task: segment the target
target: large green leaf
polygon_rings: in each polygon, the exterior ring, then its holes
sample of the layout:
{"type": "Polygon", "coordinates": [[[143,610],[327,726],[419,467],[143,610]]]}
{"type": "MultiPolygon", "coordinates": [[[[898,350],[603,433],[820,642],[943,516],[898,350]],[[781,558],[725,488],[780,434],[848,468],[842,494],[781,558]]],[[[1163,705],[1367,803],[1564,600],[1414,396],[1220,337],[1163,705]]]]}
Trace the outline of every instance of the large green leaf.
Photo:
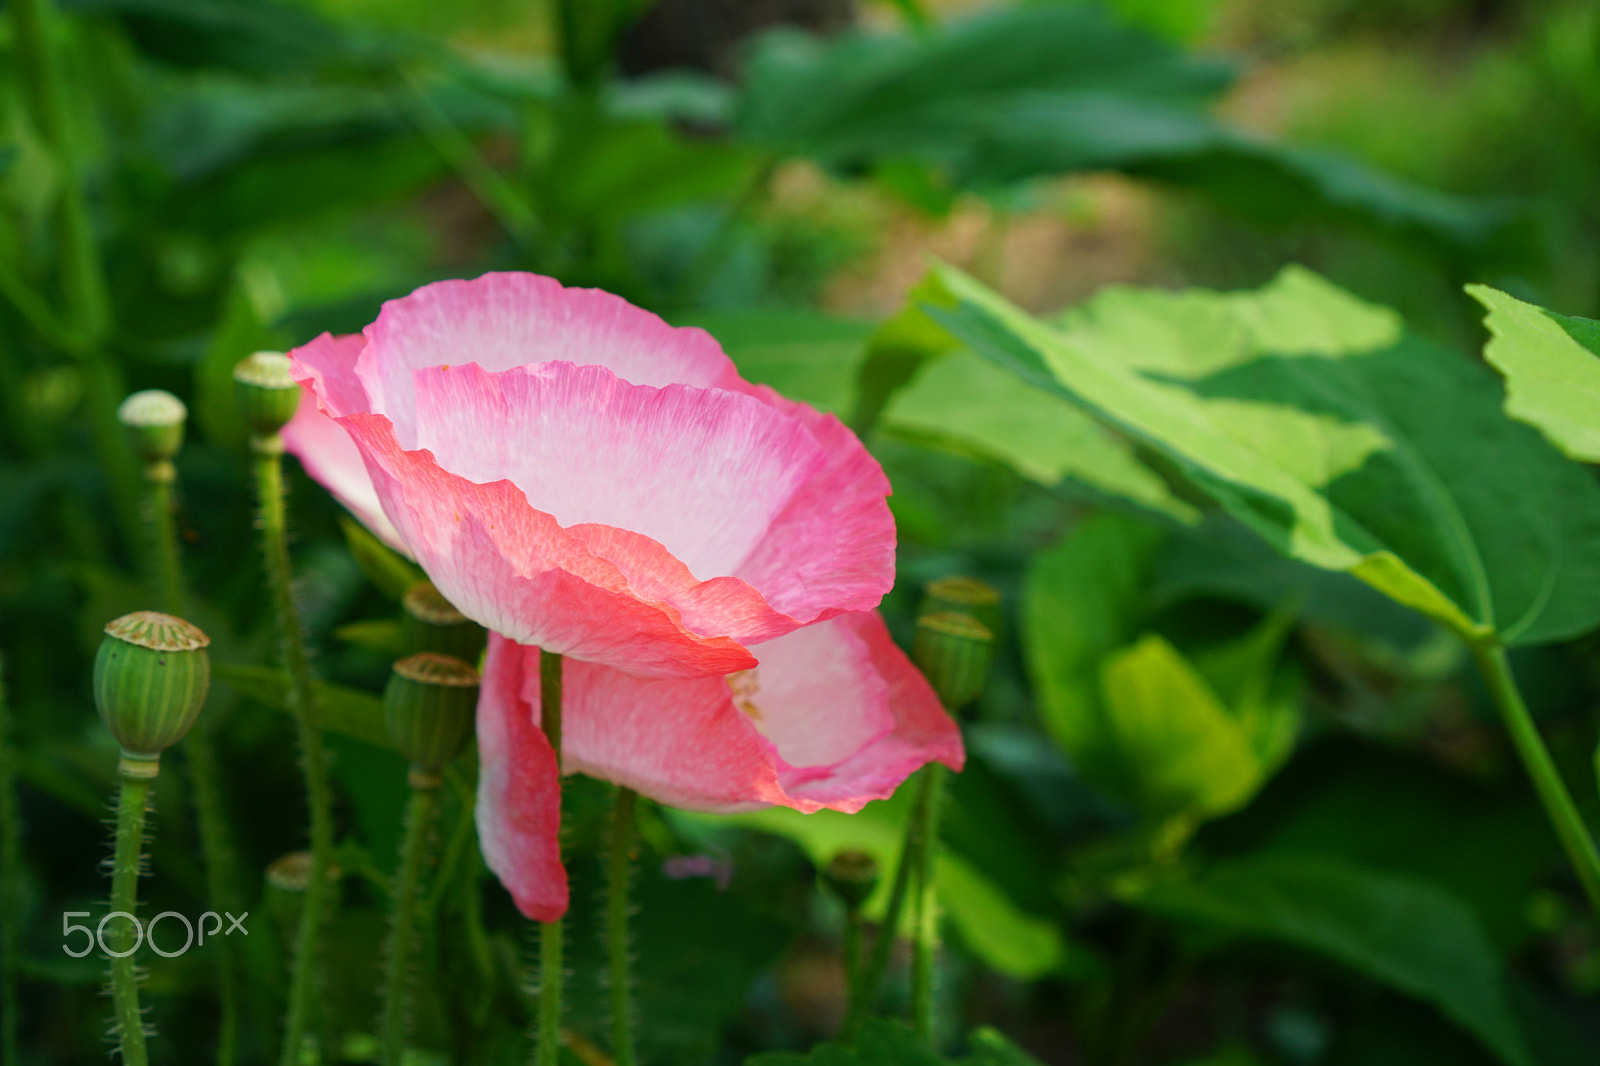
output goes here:
{"type": "Polygon", "coordinates": [[[1026,314],[963,273],[944,266],[934,271],[939,290],[924,305],[931,315],[981,354],[1167,457],[1195,485],[1284,553],[1321,568],[1348,572],[1471,638],[1533,644],[1570,637],[1600,622],[1600,486],[1531,430],[1503,418],[1499,385],[1487,370],[1400,329],[1398,321],[1294,267],[1255,297],[1122,291],[1087,305],[1056,328],[1026,314]]]}
{"type": "Polygon", "coordinates": [[[1472,285],[1466,290],[1490,311],[1485,323],[1493,335],[1483,354],[1506,377],[1508,392],[1505,411],[1513,417],[1535,426],[1568,455],[1585,462],[1600,463],[1600,321],[1558,314],[1482,285],[1472,285]]]}
{"type": "Polygon", "coordinates": [[[1276,855],[1221,863],[1194,879],[1166,880],[1126,889],[1125,897],[1129,903],[1170,917],[1201,922],[1243,934],[1276,939],[1329,956],[1371,978],[1428,1001],[1512,1066],[1523,1066],[1531,1062],[1512,1013],[1498,959],[1475,915],[1456,899],[1428,883],[1317,855],[1276,855]]]}
{"type": "Polygon", "coordinates": [[[1070,479],[1184,521],[1194,521],[1198,511],[1175,496],[1163,480],[1134,456],[1128,444],[1079,411],[1062,405],[1059,400],[1004,372],[968,349],[930,360],[907,387],[895,394],[881,418],[884,426],[919,438],[962,446],[1007,465],[1034,482],[1053,487],[1070,479]]]}
{"type": "Polygon", "coordinates": [[[1231,70],[1215,61],[1189,56],[1117,21],[1094,4],[1037,4],[998,9],[919,33],[848,35],[831,44],[783,33],[766,37],[749,63],[738,128],[748,139],[846,169],[911,161],[935,169],[949,185],[987,189],[1045,175],[1088,169],[1117,169],[1198,190],[1233,211],[1267,223],[1327,222],[1358,225],[1430,248],[1440,255],[1479,259],[1524,253],[1528,234],[1524,216],[1510,208],[1432,192],[1384,175],[1348,158],[1259,142],[1215,121],[1203,110],[1231,80],[1231,70]]]}

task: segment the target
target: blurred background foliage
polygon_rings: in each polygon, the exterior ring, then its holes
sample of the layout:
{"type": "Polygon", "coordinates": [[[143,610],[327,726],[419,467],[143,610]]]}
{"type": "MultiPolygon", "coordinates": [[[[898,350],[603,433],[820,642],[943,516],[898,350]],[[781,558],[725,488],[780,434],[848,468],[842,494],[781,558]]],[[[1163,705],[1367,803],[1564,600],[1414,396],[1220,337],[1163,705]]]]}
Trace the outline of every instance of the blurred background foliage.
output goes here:
{"type": "MultiPolygon", "coordinates": [[[[938,881],[948,920],[939,989],[945,1051],[963,1063],[1309,1065],[1590,1063],[1600,1040],[1600,938],[1458,640],[1353,580],[1280,557],[1174,476],[1162,456],[1000,373],[906,299],[935,256],[1067,329],[1116,306],[1117,291],[1057,318],[1106,286],[1259,288],[1295,262],[1402,316],[1421,343],[1474,359],[1483,331],[1461,283],[1478,279],[1571,314],[1600,315],[1600,7],[1580,0],[1122,0],[1016,3],[838,0],[306,0],[9,0],[0,11],[0,647],[5,664],[0,872],[9,989],[1,1031],[18,1063],[88,1062],[102,1053],[102,962],[60,955],[59,913],[99,907],[114,752],[89,710],[88,664],[105,620],[145,605],[133,462],[111,413],[131,388],[167,387],[192,405],[191,441],[179,459],[185,563],[222,682],[208,711],[223,755],[241,902],[250,909],[245,1062],[272,1055],[293,895],[263,871],[304,842],[301,791],[259,589],[243,443],[228,372],[243,354],[361,328],[385,300],[433,279],[520,268],[603,288],[717,336],[748,376],[839,414],[866,436],[894,483],[901,577],[884,610],[902,637],[923,580],[971,572],[1003,590],[1008,612],[997,673],[966,726],[971,763],[952,783],[938,881]]],[[[898,797],[851,817],[772,811],[725,819],[646,809],[637,888],[640,1030],[651,1063],[933,1063],[891,1028],[872,1029],[857,1050],[804,1051],[840,1024],[842,913],[816,889],[814,866],[847,845],[892,861],[907,804],[898,797]]],[[[405,773],[371,725],[404,573],[303,477],[291,486],[301,604],[327,682],[345,873],[321,1043],[327,1062],[369,1060],[380,941],[405,773]]],[[[523,925],[474,855],[468,769],[448,789],[416,1029],[423,1062],[519,1062],[528,1015],[523,925]]],[[[1518,674],[1569,781],[1592,818],[1599,646],[1582,636],[1517,652],[1518,674]]],[[[595,898],[604,789],[574,786],[572,1052],[584,1063],[605,1062],[595,898]]],[[[157,1062],[211,1062],[214,954],[149,960],[157,1062]]],[[[159,784],[149,912],[208,908],[181,758],[159,784]]]]}

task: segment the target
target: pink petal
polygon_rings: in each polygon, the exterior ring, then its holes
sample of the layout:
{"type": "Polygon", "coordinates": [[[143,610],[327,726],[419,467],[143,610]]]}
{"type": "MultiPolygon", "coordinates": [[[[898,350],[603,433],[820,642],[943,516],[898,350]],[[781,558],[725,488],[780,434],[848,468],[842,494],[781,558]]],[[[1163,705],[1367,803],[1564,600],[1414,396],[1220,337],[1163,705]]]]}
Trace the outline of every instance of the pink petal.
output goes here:
{"type": "Polygon", "coordinates": [[[661,544],[700,580],[736,573],[798,490],[829,459],[804,423],[755,398],[721,390],[630,385],[604,368],[546,363],[492,374],[475,365],[423,369],[416,373],[418,431],[411,447],[429,449],[441,467],[477,483],[509,480],[564,527],[596,523],[642,534],[661,544]]]}
{"type": "Polygon", "coordinates": [[[376,322],[364,331],[369,346],[357,370],[373,401],[370,410],[387,415],[395,423],[398,439],[413,449],[413,373],[427,367],[476,363],[492,372],[545,361],[604,367],[633,384],[663,386],[674,383],[711,387],[738,380],[737,372],[716,341],[700,329],[676,327],[612,294],[596,289],[563,288],[555,279],[527,273],[490,273],[470,281],[440,281],[385,304],[376,322]]]}
{"type": "MultiPolygon", "coordinates": [[[[299,459],[307,474],[323,486],[366,527],[391,547],[409,557],[410,553],[382,509],[360,450],[341,426],[318,408],[315,394],[310,386],[302,386],[303,394],[295,415],[282,431],[285,448],[299,459]]],[[[328,340],[359,351],[362,338],[348,337],[328,340]]]]}
{"type": "Polygon", "coordinates": [[[519,910],[532,921],[556,921],[568,907],[568,885],[559,849],[560,787],[555,755],[538,724],[537,697],[532,705],[521,698],[530,674],[535,694],[538,687],[538,650],[522,648],[498,636],[491,637],[477,713],[480,772],[475,816],[486,863],[510,892],[519,910]]]}
{"type": "MultiPolygon", "coordinates": [[[[754,659],[738,642],[725,636],[703,637],[683,626],[679,612],[668,603],[638,598],[618,565],[588,551],[580,535],[562,529],[553,517],[529,507],[523,493],[507,480],[480,485],[441,469],[428,451],[400,450],[388,421],[378,415],[356,415],[339,420],[365,452],[378,496],[404,542],[444,596],[464,614],[520,643],[542,647],[578,658],[617,663],[642,673],[664,676],[694,676],[723,673],[753,665],[754,659]]],[[[676,562],[657,545],[658,561],[676,562]]],[[[693,584],[679,563],[679,582],[693,584]]]]}

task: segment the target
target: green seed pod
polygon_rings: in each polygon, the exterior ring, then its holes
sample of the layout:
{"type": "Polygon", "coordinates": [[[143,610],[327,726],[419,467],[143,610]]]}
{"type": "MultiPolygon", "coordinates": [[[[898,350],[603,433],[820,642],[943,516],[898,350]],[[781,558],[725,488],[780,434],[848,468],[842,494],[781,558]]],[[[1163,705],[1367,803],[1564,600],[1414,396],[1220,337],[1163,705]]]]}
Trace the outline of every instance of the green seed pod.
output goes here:
{"type": "Polygon", "coordinates": [[[182,447],[187,411],[182,401],[165,390],[152,389],[136,392],[128,396],[118,408],[118,420],[127,428],[134,451],[147,466],[169,463],[182,447]]]}
{"type": "Polygon", "coordinates": [[[263,438],[273,437],[293,416],[300,402],[301,388],[291,375],[290,361],[285,354],[260,350],[237,364],[233,371],[240,414],[252,433],[263,438]]]}
{"type": "Polygon", "coordinates": [[[930,614],[949,611],[970,615],[993,633],[999,633],[1003,617],[1000,592],[988,583],[965,575],[951,575],[930,581],[924,587],[924,595],[919,614],[930,614]]]}
{"type": "MultiPolygon", "coordinates": [[[[94,664],[93,685],[99,717],[123,748],[124,761],[154,763],[162,751],[183,739],[203,705],[209,683],[208,637],[200,629],[180,618],[148,610],[123,616],[108,624],[94,664]]],[[[153,764],[144,776],[155,776],[153,764]]]]}
{"type": "Polygon", "coordinates": [[[879,871],[875,860],[867,853],[856,850],[845,850],[835,854],[821,872],[822,881],[844,904],[847,910],[855,911],[871,896],[879,881],[879,871]]]}
{"type": "Polygon", "coordinates": [[[993,660],[993,637],[991,631],[971,615],[952,611],[940,611],[918,617],[912,659],[928,679],[945,708],[953,713],[972,701],[981,691],[993,660]]]}
{"type": "Polygon", "coordinates": [[[402,598],[405,615],[402,625],[405,647],[413,652],[431,651],[461,659],[469,664],[477,663],[486,643],[486,632],[484,628],[462,614],[442,596],[431,582],[424,580],[409,587],[402,598]]]}
{"type": "Polygon", "coordinates": [[[476,670],[461,659],[433,652],[422,652],[395,662],[384,696],[386,725],[394,746],[413,765],[413,784],[437,784],[437,773],[464,748],[471,734],[480,678],[476,670]]]}

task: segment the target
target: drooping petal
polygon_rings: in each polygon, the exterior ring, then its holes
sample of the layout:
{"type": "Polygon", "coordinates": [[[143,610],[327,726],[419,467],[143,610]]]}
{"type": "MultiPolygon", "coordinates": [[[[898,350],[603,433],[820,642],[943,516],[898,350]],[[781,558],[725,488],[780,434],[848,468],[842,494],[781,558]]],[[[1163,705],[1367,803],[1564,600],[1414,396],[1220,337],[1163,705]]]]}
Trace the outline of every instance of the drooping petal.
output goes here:
{"type": "Polygon", "coordinates": [[[383,511],[360,450],[341,425],[319,410],[314,392],[309,386],[303,386],[302,397],[295,415],[282,431],[285,448],[299,459],[307,474],[323,486],[368,529],[395,550],[409,556],[410,552],[383,511]]]}
{"type": "Polygon", "coordinates": [[[809,812],[825,807],[850,811],[887,796],[917,767],[936,760],[959,770],[964,757],[959,731],[926,683],[890,639],[876,612],[859,612],[817,624],[755,647],[760,666],[727,678],[641,679],[592,663],[567,663],[563,719],[566,768],[622,784],[667,803],[690,809],[732,811],[779,803],[809,812]]]}
{"type": "Polygon", "coordinates": [[[822,807],[854,813],[871,800],[886,798],[915,770],[929,762],[938,762],[957,772],[963,768],[966,754],[958,725],[944,710],[928,682],[893,641],[878,612],[858,612],[840,616],[828,625],[848,630],[864,643],[873,668],[886,685],[884,698],[895,719],[891,732],[820,774],[815,767],[789,766],[779,775],[794,805],[803,811],[822,807]]]}
{"type": "Polygon", "coordinates": [[[475,363],[492,372],[525,365],[557,361],[603,367],[632,384],[662,386],[675,383],[714,388],[738,380],[737,372],[716,341],[700,329],[671,327],[656,316],[602,290],[565,288],[552,278],[523,273],[491,273],[469,281],[440,281],[385,304],[376,322],[364,331],[369,347],[360,362],[359,374],[372,400],[371,410],[389,416],[404,447],[413,448],[414,410],[413,373],[426,367],[475,363]]]}
{"type": "Polygon", "coordinates": [[[491,635],[477,713],[480,772],[475,815],[485,862],[507,888],[521,913],[534,921],[554,921],[568,909],[568,884],[559,849],[560,789],[555,755],[538,722],[537,700],[532,706],[522,697],[530,669],[535,693],[538,686],[538,650],[521,647],[497,635],[491,635]]]}

